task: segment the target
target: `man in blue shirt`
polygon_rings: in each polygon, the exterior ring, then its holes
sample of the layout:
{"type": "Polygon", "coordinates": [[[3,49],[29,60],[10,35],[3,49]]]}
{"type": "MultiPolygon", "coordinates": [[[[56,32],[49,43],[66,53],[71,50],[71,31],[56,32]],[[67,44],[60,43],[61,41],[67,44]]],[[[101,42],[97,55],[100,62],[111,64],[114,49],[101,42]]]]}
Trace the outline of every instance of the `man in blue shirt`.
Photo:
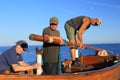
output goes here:
{"type": "Polygon", "coordinates": [[[7,70],[14,72],[25,71],[32,69],[42,68],[40,67],[42,66],[38,63],[34,64],[35,65],[30,65],[23,61],[21,54],[25,51],[28,51],[28,43],[27,45],[26,41],[22,40],[19,41],[18,42],[17,40],[16,45],[2,53],[0,56],[0,71],[3,72],[7,70]]]}

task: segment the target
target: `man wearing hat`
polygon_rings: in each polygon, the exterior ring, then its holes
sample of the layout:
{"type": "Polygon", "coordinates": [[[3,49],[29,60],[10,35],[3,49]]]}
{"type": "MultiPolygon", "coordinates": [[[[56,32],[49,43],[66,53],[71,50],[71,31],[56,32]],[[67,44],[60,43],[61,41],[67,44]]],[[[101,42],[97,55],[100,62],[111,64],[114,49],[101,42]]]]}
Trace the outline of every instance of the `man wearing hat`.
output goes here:
{"type": "Polygon", "coordinates": [[[17,41],[15,46],[12,47],[4,52],[0,55],[0,73],[4,72],[3,73],[6,71],[14,72],[25,71],[32,69],[42,68],[41,67],[41,65],[37,63],[38,64],[30,65],[23,61],[21,54],[25,51],[28,51],[28,43],[27,45],[26,41],[22,40],[18,41],[17,41]]]}
{"type": "Polygon", "coordinates": [[[82,35],[89,27],[90,29],[90,25],[95,26],[99,26],[102,22],[100,18],[92,18],[85,16],[79,16],[74,18],[73,18],[67,21],[66,22],[64,27],[65,27],[67,37],[69,40],[69,41],[73,43],[73,46],[70,47],[70,51],[72,60],[73,60],[73,65],[74,63],[74,62],[76,54],[76,49],[74,45],[75,43],[79,43],[80,45],[79,46],[80,48],[84,48],[83,42],[82,39],[82,35]]]}
{"type": "MultiPolygon", "coordinates": [[[[43,45],[43,55],[42,53],[43,61],[43,66],[44,74],[49,75],[59,74],[58,73],[58,69],[59,55],[60,45],[59,44],[49,43],[44,42],[43,45]]],[[[60,34],[58,30],[57,29],[58,25],[58,21],[57,17],[51,17],[49,23],[50,25],[43,30],[43,36],[47,37],[52,40],[53,39],[60,39],[62,42],[62,37],[61,39],[60,34]]],[[[60,44],[62,44],[61,42],[60,44]]]]}

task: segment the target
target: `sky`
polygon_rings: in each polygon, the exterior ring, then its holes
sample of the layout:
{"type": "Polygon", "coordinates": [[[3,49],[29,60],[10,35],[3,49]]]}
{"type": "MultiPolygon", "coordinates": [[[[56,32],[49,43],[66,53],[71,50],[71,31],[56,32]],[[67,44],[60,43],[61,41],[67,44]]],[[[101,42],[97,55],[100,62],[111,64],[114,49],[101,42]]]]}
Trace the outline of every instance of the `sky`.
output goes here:
{"type": "Polygon", "coordinates": [[[91,26],[83,35],[83,42],[84,44],[99,43],[120,43],[120,0],[0,0],[0,46],[3,46],[14,45],[16,41],[20,40],[24,40],[28,42],[29,45],[41,45],[42,43],[43,42],[33,41],[29,40],[29,35],[31,34],[35,34],[42,35],[42,33],[43,29],[49,26],[49,21],[51,17],[56,16],[59,20],[59,24],[57,30],[59,30],[62,38],[68,40],[66,36],[66,33],[64,27],[65,22],[70,19],[79,16],[87,16],[93,18],[101,18],[102,20],[102,25],[98,27],[91,26]]]}

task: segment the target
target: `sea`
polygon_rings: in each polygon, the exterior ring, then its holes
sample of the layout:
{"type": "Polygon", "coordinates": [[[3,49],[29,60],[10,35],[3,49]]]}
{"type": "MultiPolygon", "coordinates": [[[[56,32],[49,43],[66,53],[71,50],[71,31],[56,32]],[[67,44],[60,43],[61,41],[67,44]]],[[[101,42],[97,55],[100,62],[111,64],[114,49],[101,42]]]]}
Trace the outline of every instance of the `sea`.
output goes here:
{"type": "MultiPolygon", "coordinates": [[[[98,48],[101,48],[109,51],[108,54],[111,55],[119,54],[120,56],[120,43],[110,43],[106,44],[85,44],[91,46],[98,48]]],[[[37,46],[39,50],[40,49],[42,48],[42,45],[32,45],[30,46],[29,47],[29,52],[25,52],[22,54],[23,58],[23,60],[29,64],[33,64],[36,63],[36,56],[35,49],[37,46]]],[[[69,51],[69,47],[65,46],[61,46],[60,49],[60,61],[62,61],[66,59],[71,59],[70,52],[69,51]]],[[[79,47],[78,51],[78,55],[82,54],[83,56],[88,55],[95,55],[95,50],[91,49],[80,49],[79,47]]],[[[13,46],[0,46],[0,55],[5,51],[13,46]]]]}

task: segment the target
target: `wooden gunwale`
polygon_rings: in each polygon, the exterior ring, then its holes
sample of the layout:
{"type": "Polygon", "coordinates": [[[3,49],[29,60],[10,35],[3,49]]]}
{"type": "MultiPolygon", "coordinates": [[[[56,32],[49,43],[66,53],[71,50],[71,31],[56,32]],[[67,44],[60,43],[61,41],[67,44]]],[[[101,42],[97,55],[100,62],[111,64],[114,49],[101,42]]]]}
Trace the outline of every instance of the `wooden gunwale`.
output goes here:
{"type": "Polygon", "coordinates": [[[76,80],[119,80],[120,78],[120,62],[119,62],[114,65],[110,67],[105,68],[98,70],[89,71],[76,73],[70,73],[58,75],[0,75],[0,80],[37,80],[39,79],[46,80],[50,79],[55,80],[69,80],[67,79],[76,80]]]}

